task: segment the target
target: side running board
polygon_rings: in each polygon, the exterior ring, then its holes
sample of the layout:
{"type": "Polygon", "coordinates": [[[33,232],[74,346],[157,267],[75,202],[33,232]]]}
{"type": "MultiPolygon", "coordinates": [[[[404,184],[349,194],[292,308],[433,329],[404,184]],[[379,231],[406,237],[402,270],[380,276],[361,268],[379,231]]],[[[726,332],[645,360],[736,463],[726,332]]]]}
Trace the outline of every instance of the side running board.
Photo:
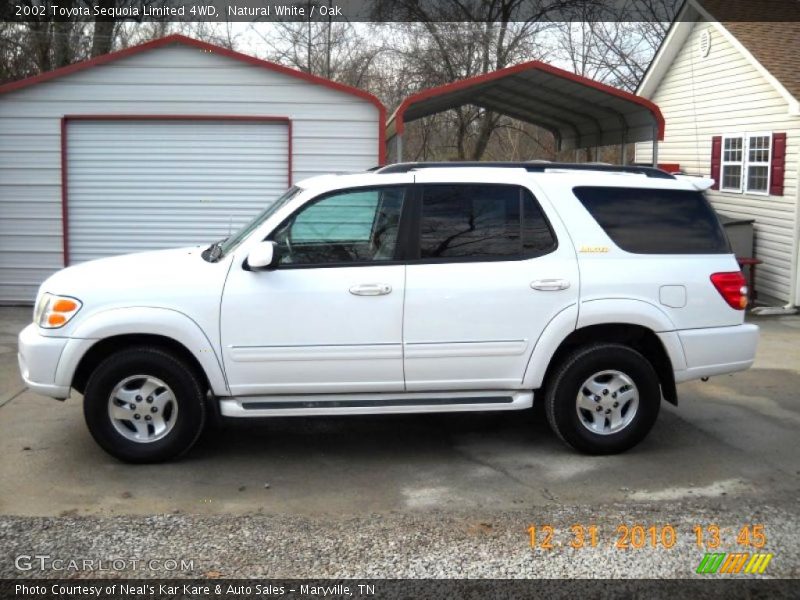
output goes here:
{"type": "Polygon", "coordinates": [[[533,392],[504,391],[482,391],[451,393],[405,393],[265,396],[220,398],[219,402],[221,415],[226,417],[245,418],[350,414],[388,414],[511,410],[530,408],[533,402],[533,392]]]}

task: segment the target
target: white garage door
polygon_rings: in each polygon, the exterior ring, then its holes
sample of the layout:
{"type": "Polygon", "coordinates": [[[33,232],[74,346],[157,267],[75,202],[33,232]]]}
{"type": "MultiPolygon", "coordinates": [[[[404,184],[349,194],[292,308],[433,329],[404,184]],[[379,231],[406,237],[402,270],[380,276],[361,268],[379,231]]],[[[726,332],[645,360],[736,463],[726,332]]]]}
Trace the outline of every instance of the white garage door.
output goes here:
{"type": "Polygon", "coordinates": [[[207,243],[226,237],[287,189],[289,173],[289,124],[285,122],[221,120],[75,120],[67,124],[68,262],[74,264],[101,257],[141,251],[207,243]]]}

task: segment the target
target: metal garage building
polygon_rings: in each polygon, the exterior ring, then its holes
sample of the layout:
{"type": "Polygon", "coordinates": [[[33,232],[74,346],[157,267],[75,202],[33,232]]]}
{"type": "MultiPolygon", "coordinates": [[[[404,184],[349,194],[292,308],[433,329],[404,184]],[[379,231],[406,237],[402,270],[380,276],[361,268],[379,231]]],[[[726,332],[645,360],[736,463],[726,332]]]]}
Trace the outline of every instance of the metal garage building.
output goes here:
{"type": "Polygon", "coordinates": [[[375,97],[363,91],[181,36],[175,35],[0,87],[0,303],[32,302],[38,285],[50,274],[63,266],[105,256],[212,241],[227,236],[293,182],[319,173],[362,170],[384,163],[384,107],[375,97]]]}

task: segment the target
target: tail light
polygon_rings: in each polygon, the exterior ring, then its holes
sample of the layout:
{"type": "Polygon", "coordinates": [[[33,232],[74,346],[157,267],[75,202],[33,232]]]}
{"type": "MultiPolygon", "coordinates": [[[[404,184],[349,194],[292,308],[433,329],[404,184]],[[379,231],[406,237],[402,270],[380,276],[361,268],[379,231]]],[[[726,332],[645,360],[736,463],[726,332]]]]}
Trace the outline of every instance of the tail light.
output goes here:
{"type": "Polygon", "coordinates": [[[744,275],[739,271],[734,272],[727,272],[715,273],[710,276],[711,281],[726,302],[733,308],[741,311],[747,307],[748,299],[748,290],[744,275]]]}

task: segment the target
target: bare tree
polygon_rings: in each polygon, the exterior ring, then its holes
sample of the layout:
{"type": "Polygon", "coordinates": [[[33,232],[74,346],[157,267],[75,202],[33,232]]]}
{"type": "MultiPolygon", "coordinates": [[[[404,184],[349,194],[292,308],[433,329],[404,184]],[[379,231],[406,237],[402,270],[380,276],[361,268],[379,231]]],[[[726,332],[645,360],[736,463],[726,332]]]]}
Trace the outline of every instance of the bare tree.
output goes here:
{"type": "Polygon", "coordinates": [[[392,75],[385,73],[377,74],[381,68],[379,58],[387,51],[375,34],[377,28],[374,24],[328,21],[319,22],[308,21],[302,22],[285,21],[254,24],[250,29],[264,41],[266,58],[303,71],[353,86],[371,89],[382,86],[384,77],[392,75]]]}
{"type": "Polygon", "coordinates": [[[655,52],[663,40],[679,6],[678,0],[621,0],[612,5],[602,4],[589,4],[574,7],[565,15],[569,20],[559,24],[557,44],[558,56],[569,63],[574,72],[629,91],[634,91],[645,72],[655,52]]]}
{"type": "MultiPolygon", "coordinates": [[[[91,56],[96,57],[110,52],[113,46],[116,23],[113,19],[107,19],[100,18],[95,20],[92,38],[91,56]]],[[[99,0],[98,3],[100,7],[107,9],[115,7],[118,3],[116,0],[99,0]]]]}
{"type": "MultiPolygon", "coordinates": [[[[500,69],[520,61],[540,58],[544,51],[539,37],[553,26],[548,19],[571,3],[570,1],[534,0],[454,0],[422,5],[414,0],[395,0],[394,9],[403,11],[403,16],[411,21],[396,26],[406,34],[395,44],[395,51],[409,66],[415,76],[417,89],[438,85],[500,69]]],[[[493,112],[472,105],[453,108],[451,152],[454,158],[480,160],[486,152],[493,133],[507,120],[493,112]]]]}
{"type": "MultiPolygon", "coordinates": [[[[352,23],[332,20],[316,21],[254,23],[250,29],[264,44],[243,50],[301,70],[371,91],[392,108],[413,92],[500,69],[526,60],[541,59],[566,67],[579,74],[629,90],[635,89],[679,6],[680,0],[617,0],[613,11],[602,0],[439,0],[433,3],[416,0],[376,0],[379,9],[374,16],[390,19],[381,23],[352,23]]],[[[0,79],[9,81],[179,31],[206,41],[235,50],[241,43],[240,29],[229,23],[184,23],[168,21],[118,22],[102,20],[93,23],[73,22],[0,23],[0,79]]],[[[555,142],[551,134],[537,127],[469,104],[418,120],[406,129],[404,148],[409,159],[556,158],[555,142]]],[[[154,0],[97,0],[103,6],[143,5],[154,0]]],[[[62,6],[83,0],[59,0],[62,6]]],[[[304,7],[311,0],[293,0],[304,7]]]]}

